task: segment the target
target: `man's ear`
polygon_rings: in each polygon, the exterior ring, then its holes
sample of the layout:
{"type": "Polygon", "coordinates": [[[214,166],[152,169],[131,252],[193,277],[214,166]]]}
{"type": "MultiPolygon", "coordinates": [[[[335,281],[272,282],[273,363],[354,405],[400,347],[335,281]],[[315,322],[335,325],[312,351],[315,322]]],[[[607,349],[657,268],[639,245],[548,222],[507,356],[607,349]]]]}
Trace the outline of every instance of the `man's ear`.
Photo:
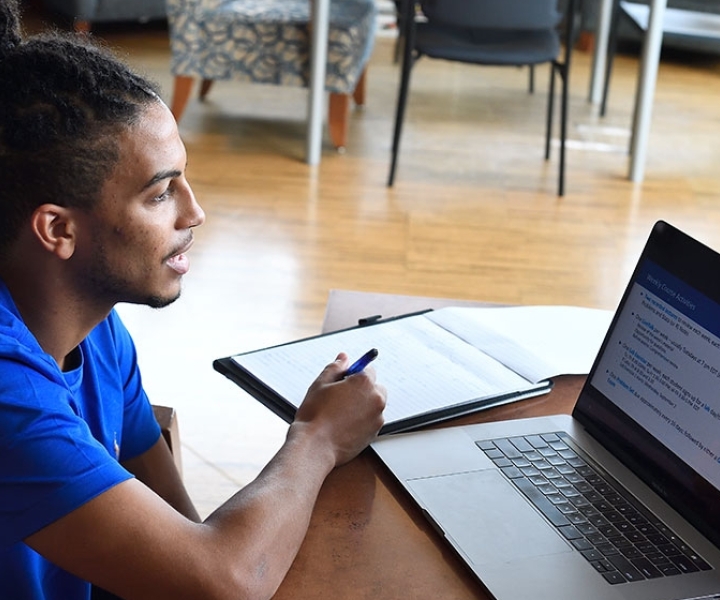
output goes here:
{"type": "Polygon", "coordinates": [[[43,204],[32,213],[30,224],[33,233],[45,250],[54,254],[59,258],[65,260],[69,259],[74,254],[76,239],[76,223],[74,219],[72,210],[55,204],[43,204]]]}

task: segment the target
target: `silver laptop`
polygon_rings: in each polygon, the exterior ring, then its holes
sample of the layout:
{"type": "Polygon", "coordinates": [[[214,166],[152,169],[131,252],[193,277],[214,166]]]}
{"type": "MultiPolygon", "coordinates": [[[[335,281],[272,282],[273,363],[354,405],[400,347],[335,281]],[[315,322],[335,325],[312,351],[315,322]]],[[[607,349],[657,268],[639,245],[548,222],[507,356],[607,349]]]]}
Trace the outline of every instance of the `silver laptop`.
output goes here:
{"type": "Polygon", "coordinates": [[[373,444],[373,449],[439,531],[497,600],[591,600],[596,599],[671,600],[720,597],[720,255],[666,223],[656,223],[571,416],[563,415],[483,424],[385,436],[373,444]]]}

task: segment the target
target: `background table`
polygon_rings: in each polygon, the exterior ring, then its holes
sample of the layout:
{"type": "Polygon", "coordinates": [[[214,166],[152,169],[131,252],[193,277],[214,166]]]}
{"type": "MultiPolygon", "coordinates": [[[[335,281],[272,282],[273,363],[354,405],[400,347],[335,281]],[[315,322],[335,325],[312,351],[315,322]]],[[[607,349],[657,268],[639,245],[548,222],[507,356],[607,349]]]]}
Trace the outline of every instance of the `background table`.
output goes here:
{"type": "MultiPolygon", "coordinates": [[[[635,182],[642,182],[644,178],[651,118],[659,64],[663,33],[663,22],[667,0],[651,0],[649,21],[643,44],[632,124],[629,178],[635,182]]],[[[597,30],[590,87],[590,101],[596,104],[600,104],[608,49],[608,43],[613,0],[601,0],[599,19],[597,30]]]]}

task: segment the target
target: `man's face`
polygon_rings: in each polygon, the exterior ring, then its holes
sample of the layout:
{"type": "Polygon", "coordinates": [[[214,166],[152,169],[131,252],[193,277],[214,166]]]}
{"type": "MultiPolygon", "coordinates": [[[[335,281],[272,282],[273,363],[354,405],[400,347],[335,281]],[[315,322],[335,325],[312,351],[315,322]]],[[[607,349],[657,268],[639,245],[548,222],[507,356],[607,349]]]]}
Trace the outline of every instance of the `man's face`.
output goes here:
{"type": "Polygon", "coordinates": [[[100,302],[127,302],[162,307],[178,299],[181,289],[181,279],[190,267],[186,253],[193,241],[192,227],[202,224],[204,216],[185,177],[186,153],[174,119],[166,106],[158,101],[150,105],[137,123],[122,133],[117,140],[120,156],[114,171],[103,187],[100,201],[90,214],[82,216],[76,254],[81,266],[79,274],[84,294],[90,294],[100,302]]]}

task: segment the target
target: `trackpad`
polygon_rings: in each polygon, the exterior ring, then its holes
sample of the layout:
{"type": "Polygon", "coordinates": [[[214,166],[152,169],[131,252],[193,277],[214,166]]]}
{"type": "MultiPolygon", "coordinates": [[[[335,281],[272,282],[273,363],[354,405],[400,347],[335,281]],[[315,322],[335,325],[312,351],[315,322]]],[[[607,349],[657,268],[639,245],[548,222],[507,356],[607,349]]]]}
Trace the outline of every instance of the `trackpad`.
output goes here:
{"type": "Polygon", "coordinates": [[[485,470],[407,481],[406,483],[451,542],[467,556],[471,562],[477,565],[487,565],[503,563],[517,559],[573,551],[567,543],[501,474],[493,470],[485,470]]]}

